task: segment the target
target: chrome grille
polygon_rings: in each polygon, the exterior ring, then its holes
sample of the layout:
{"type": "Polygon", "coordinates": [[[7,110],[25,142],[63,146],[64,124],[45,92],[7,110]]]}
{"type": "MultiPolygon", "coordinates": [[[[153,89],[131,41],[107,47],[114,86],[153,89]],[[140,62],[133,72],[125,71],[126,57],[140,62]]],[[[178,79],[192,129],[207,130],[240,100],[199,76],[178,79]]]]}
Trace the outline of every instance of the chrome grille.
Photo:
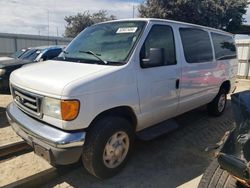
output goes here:
{"type": "Polygon", "coordinates": [[[12,93],[14,101],[20,109],[27,113],[28,114],[33,116],[38,117],[40,118],[42,115],[41,110],[41,106],[42,96],[32,93],[16,87],[14,86],[12,86],[12,93]]]}

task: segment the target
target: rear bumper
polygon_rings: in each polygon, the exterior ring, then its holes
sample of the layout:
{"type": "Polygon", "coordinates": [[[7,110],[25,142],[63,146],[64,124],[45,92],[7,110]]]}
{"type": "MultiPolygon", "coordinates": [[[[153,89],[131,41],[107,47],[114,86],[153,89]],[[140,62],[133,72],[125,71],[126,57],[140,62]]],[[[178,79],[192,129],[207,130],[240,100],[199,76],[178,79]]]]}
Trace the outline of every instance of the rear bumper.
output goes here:
{"type": "Polygon", "coordinates": [[[57,164],[61,165],[70,164],[78,161],[81,156],[82,151],[82,147],[84,143],[86,133],[83,131],[73,132],[66,132],[53,127],[49,125],[36,120],[22,112],[13,102],[7,108],[6,114],[10,124],[15,132],[21,137],[30,145],[34,148],[35,153],[46,159],[48,161],[53,164],[57,164]]]}

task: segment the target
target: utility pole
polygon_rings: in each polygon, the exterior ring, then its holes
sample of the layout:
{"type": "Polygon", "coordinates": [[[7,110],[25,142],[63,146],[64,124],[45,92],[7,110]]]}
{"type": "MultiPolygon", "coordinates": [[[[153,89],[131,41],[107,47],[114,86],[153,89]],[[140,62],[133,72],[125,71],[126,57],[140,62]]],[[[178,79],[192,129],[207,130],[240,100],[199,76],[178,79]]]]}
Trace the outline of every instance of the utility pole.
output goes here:
{"type": "Polygon", "coordinates": [[[48,46],[49,44],[49,36],[50,34],[49,31],[50,33],[49,28],[50,30],[49,21],[49,9],[48,12],[48,46]]]}
{"type": "Polygon", "coordinates": [[[135,5],[133,3],[133,19],[135,16],[135,5]]]}

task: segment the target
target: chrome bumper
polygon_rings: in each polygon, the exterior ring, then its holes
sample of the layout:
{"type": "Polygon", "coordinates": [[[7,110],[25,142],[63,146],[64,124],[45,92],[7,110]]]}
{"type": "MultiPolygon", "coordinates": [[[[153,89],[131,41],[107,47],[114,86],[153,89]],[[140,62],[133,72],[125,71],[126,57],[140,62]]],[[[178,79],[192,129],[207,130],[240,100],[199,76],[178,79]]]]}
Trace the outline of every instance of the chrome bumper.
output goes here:
{"type": "Polygon", "coordinates": [[[85,140],[86,132],[80,131],[82,132],[73,132],[75,133],[66,132],[39,121],[27,115],[23,112],[12,102],[7,108],[6,113],[8,119],[14,131],[25,140],[28,142],[33,142],[38,144],[41,143],[46,144],[55,148],[62,149],[77,147],[83,146],[85,140]]]}

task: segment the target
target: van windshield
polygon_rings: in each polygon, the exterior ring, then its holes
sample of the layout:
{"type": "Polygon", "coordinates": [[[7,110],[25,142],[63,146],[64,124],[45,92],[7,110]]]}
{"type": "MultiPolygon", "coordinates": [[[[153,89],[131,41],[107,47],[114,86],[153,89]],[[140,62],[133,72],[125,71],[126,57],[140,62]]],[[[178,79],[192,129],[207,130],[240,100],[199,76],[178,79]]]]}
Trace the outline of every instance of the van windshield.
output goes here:
{"type": "Polygon", "coordinates": [[[142,21],[121,21],[119,22],[113,22],[98,24],[87,28],[79,34],[59,56],[57,59],[59,60],[72,61],[84,63],[102,63],[106,64],[119,63],[125,64],[133,48],[137,42],[145,26],[146,22],[142,21]]]}

